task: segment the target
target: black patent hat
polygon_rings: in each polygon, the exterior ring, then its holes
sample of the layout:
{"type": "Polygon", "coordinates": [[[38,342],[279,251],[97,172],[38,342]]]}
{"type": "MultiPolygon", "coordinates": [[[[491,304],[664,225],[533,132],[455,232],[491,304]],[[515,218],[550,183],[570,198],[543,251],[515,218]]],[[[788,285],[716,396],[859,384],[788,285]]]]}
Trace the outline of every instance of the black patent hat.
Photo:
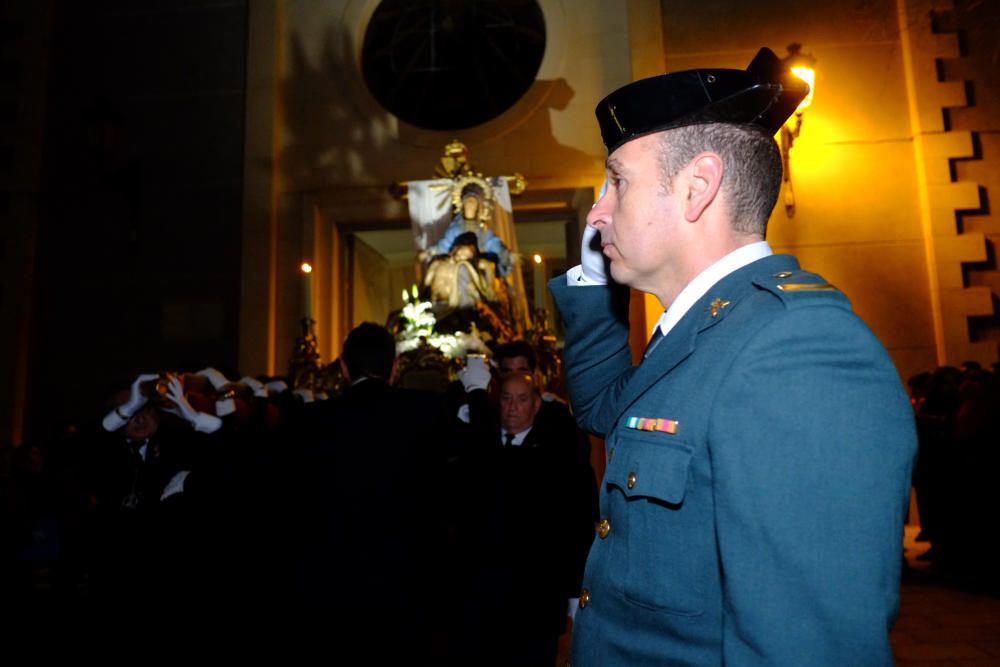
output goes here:
{"type": "Polygon", "coordinates": [[[659,75],[630,83],[611,93],[598,104],[595,111],[601,129],[602,137],[609,154],[626,142],[651,133],[689,125],[712,123],[746,124],[760,127],[773,134],[782,126],[809,92],[809,86],[792,72],[770,49],[762,48],[745,70],[723,69],[697,69],[659,75]]]}

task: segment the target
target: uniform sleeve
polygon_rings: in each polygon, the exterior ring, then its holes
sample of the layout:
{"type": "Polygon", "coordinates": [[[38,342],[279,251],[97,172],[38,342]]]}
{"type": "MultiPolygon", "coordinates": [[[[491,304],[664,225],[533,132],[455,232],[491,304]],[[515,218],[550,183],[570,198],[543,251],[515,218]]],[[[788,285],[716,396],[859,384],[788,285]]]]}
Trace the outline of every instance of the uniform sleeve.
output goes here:
{"type": "Polygon", "coordinates": [[[633,370],[628,342],[628,289],[618,285],[575,287],[567,286],[564,276],[557,276],[550,281],[549,286],[566,327],[564,355],[567,384],[574,415],[581,427],[602,437],[610,428],[615,415],[614,406],[633,370]]]}
{"type": "Polygon", "coordinates": [[[863,323],[845,308],[814,307],[787,311],[753,337],[737,357],[715,400],[709,434],[715,488],[716,524],[724,589],[724,664],[743,665],[800,664],[806,655],[811,665],[870,665],[893,664],[887,633],[897,614],[902,535],[915,442],[912,412],[889,356],[863,323]]]}

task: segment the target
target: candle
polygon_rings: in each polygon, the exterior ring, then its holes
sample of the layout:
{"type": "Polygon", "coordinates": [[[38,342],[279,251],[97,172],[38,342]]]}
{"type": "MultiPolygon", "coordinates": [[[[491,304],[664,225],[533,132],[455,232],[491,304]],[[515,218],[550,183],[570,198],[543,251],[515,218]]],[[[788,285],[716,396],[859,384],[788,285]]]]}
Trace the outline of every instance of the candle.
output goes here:
{"type": "Polygon", "coordinates": [[[545,266],[543,258],[538,254],[534,254],[533,277],[534,308],[537,310],[545,307],[545,266]]]}
{"type": "Polygon", "coordinates": [[[303,317],[312,318],[312,268],[311,264],[307,262],[303,262],[300,267],[303,276],[302,299],[302,303],[303,317]]]}

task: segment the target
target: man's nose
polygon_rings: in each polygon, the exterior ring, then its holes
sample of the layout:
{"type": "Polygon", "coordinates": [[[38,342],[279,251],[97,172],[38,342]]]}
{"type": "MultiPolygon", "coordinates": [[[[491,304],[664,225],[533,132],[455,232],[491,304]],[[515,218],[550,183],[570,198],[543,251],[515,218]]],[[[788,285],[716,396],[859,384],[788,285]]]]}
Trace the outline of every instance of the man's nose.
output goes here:
{"type": "Polygon", "coordinates": [[[611,222],[611,210],[610,201],[614,196],[607,194],[599,200],[588,213],[586,217],[587,224],[598,229],[611,222]]]}

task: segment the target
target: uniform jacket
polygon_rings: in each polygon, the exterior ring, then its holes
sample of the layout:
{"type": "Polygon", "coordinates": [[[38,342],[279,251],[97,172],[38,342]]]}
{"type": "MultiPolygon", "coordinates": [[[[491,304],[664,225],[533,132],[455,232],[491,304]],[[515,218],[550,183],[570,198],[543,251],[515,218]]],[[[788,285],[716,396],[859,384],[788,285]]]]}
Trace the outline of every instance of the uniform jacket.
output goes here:
{"type": "Polygon", "coordinates": [[[599,499],[602,523],[586,566],[582,607],[576,616],[572,652],[573,667],[629,665],[892,665],[888,632],[897,612],[902,535],[915,442],[912,412],[891,360],[878,340],[852,311],[847,298],[816,275],[801,271],[793,256],[777,255],[761,259],[726,276],[709,290],[639,365],[632,366],[628,345],[627,296],[619,286],[567,286],[562,276],[549,283],[567,327],[565,355],[571,402],[582,427],[605,436],[608,464],[599,499]]]}

